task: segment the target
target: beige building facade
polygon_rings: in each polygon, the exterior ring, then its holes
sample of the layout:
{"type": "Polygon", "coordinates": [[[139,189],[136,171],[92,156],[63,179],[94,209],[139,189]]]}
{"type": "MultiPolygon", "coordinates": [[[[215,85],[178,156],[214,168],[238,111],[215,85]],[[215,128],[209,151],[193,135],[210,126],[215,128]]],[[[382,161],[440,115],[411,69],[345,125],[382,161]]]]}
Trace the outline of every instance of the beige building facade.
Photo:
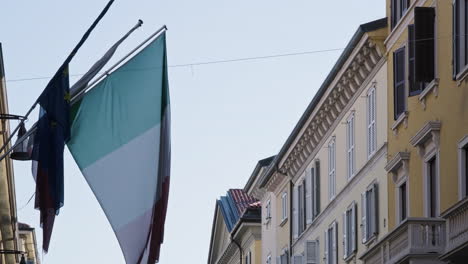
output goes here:
{"type": "MultiPolygon", "coordinates": [[[[286,143],[264,176],[264,186],[277,196],[283,191],[289,189],[291,196],[289,248],[290,262],[276,262],[280,263],[324,263],[331,264],[352,262],[360,263],[358,255],[388,231],[387,207],[385,203],[379,204],[380,200],[385,201],[387,185],[385,171],[387,146],[386,141],[387,68],[383,41],[386,35],[386,18],[361,25],[346,49],[319,90],[286,143]]],[[[271,222],[277,226],[279,219],[271,222]]]]}

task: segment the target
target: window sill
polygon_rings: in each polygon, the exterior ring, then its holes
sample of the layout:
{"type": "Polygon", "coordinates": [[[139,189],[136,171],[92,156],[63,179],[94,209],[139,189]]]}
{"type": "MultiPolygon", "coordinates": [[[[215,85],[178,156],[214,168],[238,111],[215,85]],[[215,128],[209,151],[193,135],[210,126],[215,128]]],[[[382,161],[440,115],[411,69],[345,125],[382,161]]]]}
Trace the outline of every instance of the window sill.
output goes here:
{"type": "Polygon", "coordinates": [[[401,114],[400,114],[396,121],[393,123],[391,128],[395,136],[396,136],[399,128],[402,123],[404,123],[406,129],[408,125],[408,111],[405,111],[401,114]]]}
{"type": "Polygon", "coordinates": [[[282,222],[278,225],[281,227],[282,227],[288,222],[288,218],[283,219],[282,222]]]}
{"type": "Polygon", "coordinates": [[[465,66],[462,71],[461,71],[456,75],[455,80],[456,82],[457,80],[457,85],[460,86],[463,81],[465,81],[468,76],[468,65],[465,65],[465,66]]]}
{"type": "Polygon", "coordinates": [[[419,96],[419,100],[423,106],[424,111],[426,108],[426,97],[432,90],[436,98],[438,95],[439,78],[435,78],[420,94],[419,96]]]}
{"type": "Polygon", "coordinates": [[[375,232],[373,235],[364,242],[363,243],[364,245],[369,246],[372,242],[376,241],[377,237],[377,235],[375,232]]]}
{"type": "Polygon", "coordinates": [[[350,255],[345,257],[344,260],[346,262],[350,262],[356,255],[356,251],[353,251],[350,255]]]}

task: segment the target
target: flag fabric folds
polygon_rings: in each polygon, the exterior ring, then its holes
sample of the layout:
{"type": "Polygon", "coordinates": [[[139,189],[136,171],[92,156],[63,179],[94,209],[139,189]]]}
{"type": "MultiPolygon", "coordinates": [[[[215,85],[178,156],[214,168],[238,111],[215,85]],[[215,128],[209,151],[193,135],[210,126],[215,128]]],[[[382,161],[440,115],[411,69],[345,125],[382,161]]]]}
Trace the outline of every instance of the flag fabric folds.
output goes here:
{"type": "Polygon", "coordinates": [[[36,180],[36,185],[35,208],[40,210],[40,222],[43,229],[43,248],[46,253],[49,247],[55,216],[63,205],[64,199],[64,188],[63,153],[65,142],[69,140],[70,136],[70,105],[68,64],[64,64],[56,73],[40,96],[38,100],[40,107],[40,113],[32,152],[33,168],[33,175],[36,180]]]}
{"type": "Polygon", "coordinates": [[[71,140],[67,143],[69,149],[104,211],[116,235],[127,264],[154,263],[159,259],[159,252],[163,237],[169,190],[170,162],[170,108],[166,56],[165,33],[163,33],[140,52],[90,90],[72,106],[71,140]]]}

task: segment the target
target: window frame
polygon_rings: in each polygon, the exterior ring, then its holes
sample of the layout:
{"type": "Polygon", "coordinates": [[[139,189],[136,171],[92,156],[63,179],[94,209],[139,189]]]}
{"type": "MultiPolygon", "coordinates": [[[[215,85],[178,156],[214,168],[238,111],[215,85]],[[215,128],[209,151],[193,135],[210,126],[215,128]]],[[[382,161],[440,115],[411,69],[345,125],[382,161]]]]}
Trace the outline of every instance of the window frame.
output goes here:
{"type": "Polygon", "coordinates": [[[424,187],[424,212],[426,217],[431,217],[431,210],[434,209],[434,217],[438,217],[440,213],[440,197],[439,160],[438,149],[433,147],[429,152],[425,154],[423,159],[424,187]],[[432,175],[431,166],[430,161],[434,161],[435,171],[435,175],[432,175]],[[435,183],[435,197],[433,196],[432,191],[433,186],[431,185],[435,183]],[[436,201],[432,201],[432,198],[435,198],[436,201]],[[436,179],[430,179],[430,177],[434,177],[436,179]],[[435,202],[435,205],[431,204],[435,202]]]}
{"type": "Polygon", "coordinates": [[[396,193],[397,205],[396,209],[397,223],[401,223],[405,221],[409,216],[409,197],[408,193],[409,189],[407,178],[408,177],[403,177],[398,183],[396,186],[396,193]],[[403,209],[402,206],[402,193],[401,191],[404,184],[405,186],[405,217],[402,216],[403,209]]]}
{"type": "Polygon", "coordinates": [[[459,200],[462,200],[468,197],[468,135],[465,136],[465,137],[461,139],[458,143],[458,170],[459,190],[459,200]]]}
{"type": "Polygon", "coordinates": [[[288,219],[288,207],[287,200],[288,202],[287,195],[287,191],[284,191],[281,196],[282,208],[282,222],[283,222],[288,219]]]}
{"type": "Polygon", "coordinates": [[[392,0],[391,3],[391,26],[392,30],[395,28],[398,23],[404,16],[408,10],[411,5],[411,1],[409,0],[392,0]]]}
{"type": "Polygon", "coordinates": [[[325,256],[325,263],[328,264],[337,264],[338,262],[338,239],[337,235],[338,233],[337,222],[333,221],[324,232],[325,238],[324,246],[325,248],[324,254],[325,256]]]}
{"type": "Polygon", "coordinates": [[[463,36],[467,34],[459,34],[462,32],[467,32],[468,20],[468,0],[454,0],[452,4],[452,14],[453,18],[452,25],[452,32],[453,50],[452,54],[453,66],[453,79],[458,80],[462,78],[468,70],[468,36],[463,36]]]}

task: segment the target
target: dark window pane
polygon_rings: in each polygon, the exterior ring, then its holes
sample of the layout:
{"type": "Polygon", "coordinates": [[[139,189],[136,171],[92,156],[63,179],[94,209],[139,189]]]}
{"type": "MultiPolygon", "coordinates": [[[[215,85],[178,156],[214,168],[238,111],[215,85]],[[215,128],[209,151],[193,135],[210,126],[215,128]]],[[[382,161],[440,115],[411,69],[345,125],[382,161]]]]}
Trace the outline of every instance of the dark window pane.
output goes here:
{"type": "Polygon", "coordinates": [[[429,216],[432,217],[437,217],[436,205],[437,201],[437,191],[436,170],[436,159],[434,158],[428,162],[429,170],[429,176],[428,174],[429,180],[428,178],[429,184],[429,203],[430,201],[429,210],[429,216]]]}
{"type": "Polygon", "coordinates": [[[416,7],[414,13],[415,13],[414,36],[415,54],[414,52],[415,62],[415,73],[414,78],[416,82],[430,82],[434,79],[435,57],[435,34],[434,30],[435,20],[435,9],[426,7],[416,7]]]}
{"type": "Polygon", "coordinates": [[[405,49],[401,48],[394,52],[394,118],[397,119],[399,115],[405,111],[406,109],[405,83],[405,49]]]}
{"type": "Polygon", "coordinates": [[[407,200],[406,187],[406,183],[403,183],[400,187],[400,209],[401,207],[400,216],[400,221],[402,221],[407,218],[407,200]]]}

